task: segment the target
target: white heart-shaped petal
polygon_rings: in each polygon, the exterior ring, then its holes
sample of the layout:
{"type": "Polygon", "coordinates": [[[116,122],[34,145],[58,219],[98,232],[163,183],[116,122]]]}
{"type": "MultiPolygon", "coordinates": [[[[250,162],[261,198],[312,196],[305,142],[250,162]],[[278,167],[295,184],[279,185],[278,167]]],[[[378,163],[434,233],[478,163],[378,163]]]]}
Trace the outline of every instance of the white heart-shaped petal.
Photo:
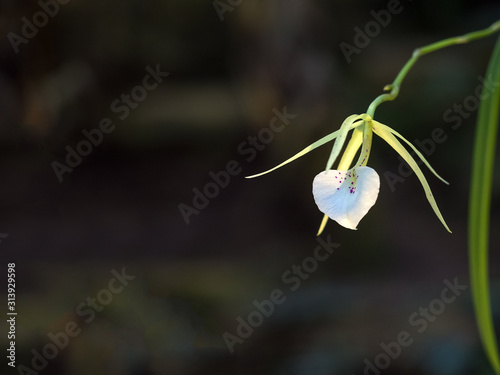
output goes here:
{"type": "Polygon", "coordinates": [[[376,171],[369,167],[361,166],[346,171],[330,170],[321,172],[314,178],[313,185],[313,195],[319,210],[344,227],[355,230],[360,221],[375,203],[378,196],[380,185],[380,179],[376,171]]]}

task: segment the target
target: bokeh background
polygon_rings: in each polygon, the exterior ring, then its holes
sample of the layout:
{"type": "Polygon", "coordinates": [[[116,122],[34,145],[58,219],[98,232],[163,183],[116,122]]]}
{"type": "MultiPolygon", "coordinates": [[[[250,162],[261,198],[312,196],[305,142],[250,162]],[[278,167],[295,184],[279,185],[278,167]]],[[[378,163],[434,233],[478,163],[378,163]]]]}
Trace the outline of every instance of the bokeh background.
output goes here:
{"type": "MultiPolygon", "coordinates": [[[[448,187],[424,170],[453,235],[446,232],[430,207],[414,174],[391,186],[385,177],[406,172],[395,152],[375,137],[370,164],[382,176],[379,200],[354,232],[329,221],[322,238],[340,246],[292,291],[282,275],[314,254],[318,242],[314,236],[323,215],[317,210],[310,190],[313,177],[323,169],[332,146],[328,145],[267,176],[247,181],[243,176],[267,170],[339,126],[349,114],[365,112],[368,105],[396,75],[416,47],[488,26],[500,16],[500,4],[494,1],[400,1],[401,10],[348,62],[339,45],[344,42],[354,46],[355,26],[363,31],[375,13],[388,8],[388,1],[226,0],[141,1],[73,0],[61,5],[34,36],[13,48],[12,33],[22,36],[22,26],[43,8],[36,1],[2,1],[0,8],[0,208],[2,303],[7,314],[7,263],[16,263],[16,364],[48,374],[377,374],[364,367],[382,353],[381,343],[394,342],[403,330],[413,339],[381,374],[491,374],[479,342],[468,288],[419,332],[409,317],[439,298],[447,280],[468,286],[467,213],[471,153],[476,110],[459,115],[460,125],[444,115],[476,92],[495,42],[495,36],[423,57],[409,74],[396,101],[380,105],[376,117],[413,141],[430,139],[435,129],[441,128],[447,140],[428,148],[428,161],[451,183],[448,187]],[[68,146],[74,148],[106,117],[116,126],[60,183],[53,169],[53,162],[65,163],[68,146]],[[253,302],[267,300],[275,289],[283,291],[285,300],[230,352],[222,335],[236,335],[240,316],[244,321],[256,308],[253,302]],[[239,164],[238,172],[187,224],[178,205],[193,205],[194,189],[203,190],[232,159],[239,164]],[[170,74],[121,120],[112,103],[142,83],[149,66],[170,74]],[[250,144],[284,107],[294,118],[266,144],[250,144]],[[53,354],[50,335],[62,332],[69,323],[77,326],[79,332],[53,354]],[[133,279],[119,293],[110,293],[109,282],[124,268],[133,279]],[[101,299],[96,308],[89,307],[88,297],[101,299]]],[[[500,171],[497,166],[493,192],[491,275],[495,320],[500,324],[498,248],[500,171]]],[[[21,373],[8,365],[4,354],[1,373],[21,373]]],[[[4,349],[8,347],[6,322],[1,334],[4,349]]]]}

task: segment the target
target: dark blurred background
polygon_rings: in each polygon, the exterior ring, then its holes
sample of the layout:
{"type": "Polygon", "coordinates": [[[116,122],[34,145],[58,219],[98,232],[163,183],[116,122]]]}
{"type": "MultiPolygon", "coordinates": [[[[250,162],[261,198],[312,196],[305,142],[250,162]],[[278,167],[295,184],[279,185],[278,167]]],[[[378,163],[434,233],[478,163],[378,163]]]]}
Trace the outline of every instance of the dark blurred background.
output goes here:
{"type": "MultiPolygon", "coordinates": [[[[349,114],[362,113],[394,78],[416,47],[488,26],[500,17],[500,3],[493,1],[340,1],[274,0],[94,1],[2,1],[0,8],[0,221],[2,276],[7,274],[7,263],[16,262],[16,364],[44,374],[388,374],[491,374],[478,340],[469,287],[448,304],[440,300],[447,281],[469,286],[466,230],[471,151],[478,102],[475,91],[483,78],[496,36],[423,56],[407,77],[396,101],[380,105],[375,117],[417,143],[435,169],[450,183],[448,187],[424,170],[452,234],[446,232],[428,204],[418,179],[407,173],[394,151],[376,137],[369,164],[382,176],[379,199],[354,232],[330,221],[321,239],[340,244],[327,260],[310,263],[318,244],[315,235],[322,217],[311,195],[312,179],[323,169],[332,146],[328,145],[269,175],[251,181],[243,178],[274,166],[321,137],[337,129],[349,114]],[[412,343],[389,358],[381,346],[395,341],[406,331],[412,343]],[[283,297],[263,316],[253,302],[267,300],[278,290],[283,297]],[[299,285],[287,283],[286,272],[304,264],[308,269],[299,285]],[[285,109],[290,118],[280,132],[269,131],[272,119],[285,109]],[[356,26],[365,33],[367,25],[372,36],[362,49],[355,45],[356,26]],[[347,57],[340,47],[343,42],[358,49],[347,57]],[[383,27],[373,14],[392,16],[383,27]],[[421,307],[431,311],[424,329],[421,307]],[[257,327],[244,329],[250,313],[257,327]],[[109,119],[107,134],[96,130],[109,119]],[[207,192],[213,198],[201,199],[195,191],[207,192]],[[83,131],[95,134],[92,146],[83,131]],[[226,180],[215,186],[213,175],[226,180]],[[437,131],[440,142],[429,141],[437,131]],[[229,166],[233,174],[221,173],[229,166]]],[[[491,253],[492,296],[497,326],[500,322],[498,248],[500,171],[497,165],[493,193],[491,253]]],[[[9,367],[4,355],[1,373],[28,373],[26,369],[9,367]]],[[[7,279],[5,275],[1,292],[7,314],[7,279]]],[[[2,337],[7,349],[8,326],[5,322],[2,337]]]]}

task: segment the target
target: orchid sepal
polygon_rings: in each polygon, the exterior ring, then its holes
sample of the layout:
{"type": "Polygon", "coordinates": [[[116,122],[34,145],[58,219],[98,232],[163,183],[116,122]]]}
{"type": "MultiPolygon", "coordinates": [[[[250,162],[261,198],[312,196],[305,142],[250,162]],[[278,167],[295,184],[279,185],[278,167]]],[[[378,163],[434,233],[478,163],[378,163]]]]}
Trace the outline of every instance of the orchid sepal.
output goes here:
{"type": "MultiPolygon", "coordinates": [[[[254,175],[244,177],[248,179],[259,177],[263,175],[267,174],[303,156],[313,150],[331,141],[336,139],[341,133],[340,129],[327,135],[303,149],[303,150],[293,156],[276,166],[268,170],[254,175]]],[[[352,119],[354,120],[349,123],[350,128],[348,130],[355,128],[361,124],[355,124],[356,119],[352,119]]],[[[345,120],[344,124],[351,118],[357,117],[360,115],[352,115],[345,120]]]]}

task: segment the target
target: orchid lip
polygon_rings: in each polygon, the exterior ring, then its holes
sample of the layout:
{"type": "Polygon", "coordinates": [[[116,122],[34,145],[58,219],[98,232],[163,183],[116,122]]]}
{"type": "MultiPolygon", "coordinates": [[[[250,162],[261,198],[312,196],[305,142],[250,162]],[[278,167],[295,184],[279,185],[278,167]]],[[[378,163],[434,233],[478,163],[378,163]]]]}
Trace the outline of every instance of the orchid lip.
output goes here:
{"type": "Polygon", "coordinates": [[[380,183],[380,179],[378,175],[372,168],[364,166],[359,166],[346,171],[330,170],[328,174],[324,171],[318,174],[313,181],[313,195],[316,203],[320,211],[346,228],[356,230],[360,221],[375,203],[379,193],[380,183]]]}

